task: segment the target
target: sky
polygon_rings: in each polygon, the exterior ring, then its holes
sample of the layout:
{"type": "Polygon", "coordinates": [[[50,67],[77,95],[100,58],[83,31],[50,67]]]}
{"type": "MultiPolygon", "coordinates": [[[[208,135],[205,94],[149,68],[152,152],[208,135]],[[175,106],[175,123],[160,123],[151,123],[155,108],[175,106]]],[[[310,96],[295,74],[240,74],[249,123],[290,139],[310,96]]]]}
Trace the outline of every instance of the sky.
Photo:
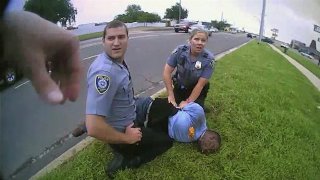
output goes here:
{"type": "MultiPolygon", "coordinates": [[[[292,39],[298,40],[305,43],[309,47],[311,40],[320,38],[320,33],[314,32],[314,24],[320,25],[320,0],[266,0],[265,25],[264,31],[265,35],[271,37],[271,28],[277,28],[279,31],[277,39],[285,42],[290,43],[292,39]]],[[[244,28],[247,31],[257,33],[259,32],[262,7],[263,0],[181,0],[183,8],[189,10],[188,20],[204,21],[219,20],[223,19],[234,26],[240,29],[244,28]]],[[[157,14],[163,18],[165,14],[166,8],[170,8],[180,0],[71,0],[74,6],[78,11],[76,18],[76,25],[90,23],[111,21],[117,15],[125,13],[127,6],[134,4],[139,5],[143,11],[157,14]]],[[[13,1],[16,6],[23,6],[20,0],[13,1]]],[[[317,40],[317,49],[320,50],[320,42],[317,40]]]]}

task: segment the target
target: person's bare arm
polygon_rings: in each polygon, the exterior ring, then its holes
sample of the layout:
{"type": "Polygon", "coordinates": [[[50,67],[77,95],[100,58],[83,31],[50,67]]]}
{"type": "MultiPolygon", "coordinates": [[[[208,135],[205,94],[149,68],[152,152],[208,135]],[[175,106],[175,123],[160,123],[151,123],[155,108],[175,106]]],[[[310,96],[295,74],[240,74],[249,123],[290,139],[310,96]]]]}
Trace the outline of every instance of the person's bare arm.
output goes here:
{"type": "Polygon", "coordinates": [[[175,106],[177,106],[174,95],[173,91],[171,75],[174,70],[174,68],[167,64],[166,64],[164,68],[163,75],[163,77],[167,91],[168,95],[168,102],[175,106]]]}
{"type": "Polygon", "coordinates": [[[67,100],[75,101],[78,96],[80,88],[80,74],[81,70],[79,52],[79,39],[65,30],[50,22],[33,13],[24,11],[17,11],[15,12],[7,12],[4,16],[1,28],[3,37],[4,49],[4,55],[3,60],[12,61],[18,64],[23,71],[25,76],[31,80],[32,84],[39,95],[43,100],[49,103],[54,104],[64,103],[67,100]],[[47,73],[46,64],[50,60],[53,68],[51,76],[47,73]]]}
{"type": "Polygon", "coordinates": [[[188,96],[187,102],[194,102],[199,96],[203,88],[208,82],[208,80],[204,78],[200,77],[196,85],[193,89],[192,92],[189,97],[188,96]]]}
{"type": "Polygon", "coordinates": [[[100,140],[106,143],[115,144],[133,144],[141,140],[142,136],[142,134],[140,128],[132,128],[133,123],[127,127],[125,133],[120,132],[115,129],[109,125],[105,122],[105,117],[96,115],[86,115],[86,124],[88,135],[95,138],[100,140]]]}

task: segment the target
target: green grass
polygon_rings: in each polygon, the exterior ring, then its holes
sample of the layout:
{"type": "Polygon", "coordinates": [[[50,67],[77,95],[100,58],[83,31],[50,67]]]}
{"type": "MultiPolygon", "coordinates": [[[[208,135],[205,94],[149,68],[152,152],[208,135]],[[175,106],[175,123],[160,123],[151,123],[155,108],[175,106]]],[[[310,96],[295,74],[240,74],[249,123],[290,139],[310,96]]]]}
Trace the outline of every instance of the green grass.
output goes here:
{"type": "MultiPolygon", "coordinates": [[[[288,49],[287,54],[289,56],[295,60],[311,72],[316,76],[319,78],[320,78],[320,67],[316,64],[312,63],[309,59],[303,56],[297,52],[291,49],[288,49]]],[[[282,52],[283,52],[283,48],[278,47],[282,52]]]]}
{"type": "Polygon", "coordinates": [[[79,40],[82,41],[90,39],[102,37],[103,36],[103,32],[95,32],[97,33],[93,33],[81,35],[78,36],[79,40]]]}
{"type": "MultiPolygon", "coordinates": [[[[222,179],[320,179],[320,118],[320,109],[316,108],[320,105],[320,93],[305,77],[280,55],[264,44],[257,45],[255,40],[217,62],[214,75],[211,81],[212,85],[205,104],[213,110],[206,115],[209,128],[219,131],[222,136],[222,146],[219,152],[207,156],[199,153],[194,144],[175,143],[173,147],[163,155],[158,157],[153,161],[142,166],[138,169],[121,171],[117,175],[116,179],[222,179]]],[[[104,164],[112,158],[111,152],[101,142],[96,141],[68,162],[40,179],[105,179],[104,164]]]]}

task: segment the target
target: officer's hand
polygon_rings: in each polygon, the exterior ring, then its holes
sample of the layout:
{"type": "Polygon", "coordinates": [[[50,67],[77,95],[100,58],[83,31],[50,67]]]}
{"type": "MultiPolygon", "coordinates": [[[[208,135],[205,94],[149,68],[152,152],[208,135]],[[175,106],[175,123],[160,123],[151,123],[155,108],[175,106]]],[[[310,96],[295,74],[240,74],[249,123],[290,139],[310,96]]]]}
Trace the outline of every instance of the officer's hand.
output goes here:
{"type": "Polygon", "coordinates": [[[181,109],[187,105],[189,103],[186,101],[181,101],[179,105],[179,109],[180,107],[181,109]]]}
{"type": "Polygon", "coordinates": [[[133,144],[139,142],[137,141],[141,141],[142,135],[141,129],[139,128],[134,128],[131,126],[135,125],[133,123],[131,124],[130,125],[126,127],[125,133],[127,136],[127,143],[129,144],[133,144]]]}
{"type": "Polygon", "coordinates": [[[177,107],[177,103],[176,103],[174,95],[168,95],[168,103],[170,103],[175,107],[177,107]]]}
{"type": "Polygon", "coordinates": [[[5,23],[4,42],[5,47],[4,56],[5,60],[13,61],[18,64],[23,71],[26,77],[30,79],[35,89],[41,98],[47,102],[53,104],[63,103],[67,99],[74,101],[78,96],[80,88],[80,71],[79,42],[77,38],[65,30],[33,13],[23,11],[7,13],[4,18],[5,23]],[[52,71],[51,78],[48,73],[46,65],[51,60],[52,71]]]}

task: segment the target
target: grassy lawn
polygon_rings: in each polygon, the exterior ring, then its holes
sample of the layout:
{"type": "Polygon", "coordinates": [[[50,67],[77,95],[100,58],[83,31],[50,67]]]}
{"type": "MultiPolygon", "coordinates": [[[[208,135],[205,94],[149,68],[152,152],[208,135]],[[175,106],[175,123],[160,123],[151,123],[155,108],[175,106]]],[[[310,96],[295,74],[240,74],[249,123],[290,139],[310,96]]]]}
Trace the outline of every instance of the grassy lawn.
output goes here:
{"type": "Polygon", "coordinates": [[[81,35],[78,36],[80,41],[82,41],[95,38],[102,37],[103,36],[103,32],[95,32],[97,33],[93,33],[81,35]]]}
{"type": "MultiPolygon", "coordinates": [[[[208,127],[219,131],[222,136],[222,146],[219,152],[207,156],[199,153],[194,144],[175,143],[173,147],[163,155],[151,162],[142,166],[138,169],[121,171],[117,175],[116,179],[258,179],[320,179],[320,118],[320,94],[305,77],[280,55],[264,44],[257,45],[256,40],[229,55],[217,62],[214,77],[210,80],[212,84],[206,103],[207,106],[213,109],[207,116],[208,127]]],[[[104,168],[105,163],[110,160],[112,156],[111,151],[100,142],[96,141],[59,168],[40,179],[106,179],[104,168]]]]}
{"type": "MultiPolygon", "coordinates": [[[[296,52],[291,49],[288,49],[287,55],[294,59],[295,60],[311,72],[316,76],[319,78],[320,78],[320,67],[318,65],[311,62],[310,61],[310,60],[300,54],[296,52]]],[[[278,47],[282,52],[283,52],[283,48],[278,47]]]]}

